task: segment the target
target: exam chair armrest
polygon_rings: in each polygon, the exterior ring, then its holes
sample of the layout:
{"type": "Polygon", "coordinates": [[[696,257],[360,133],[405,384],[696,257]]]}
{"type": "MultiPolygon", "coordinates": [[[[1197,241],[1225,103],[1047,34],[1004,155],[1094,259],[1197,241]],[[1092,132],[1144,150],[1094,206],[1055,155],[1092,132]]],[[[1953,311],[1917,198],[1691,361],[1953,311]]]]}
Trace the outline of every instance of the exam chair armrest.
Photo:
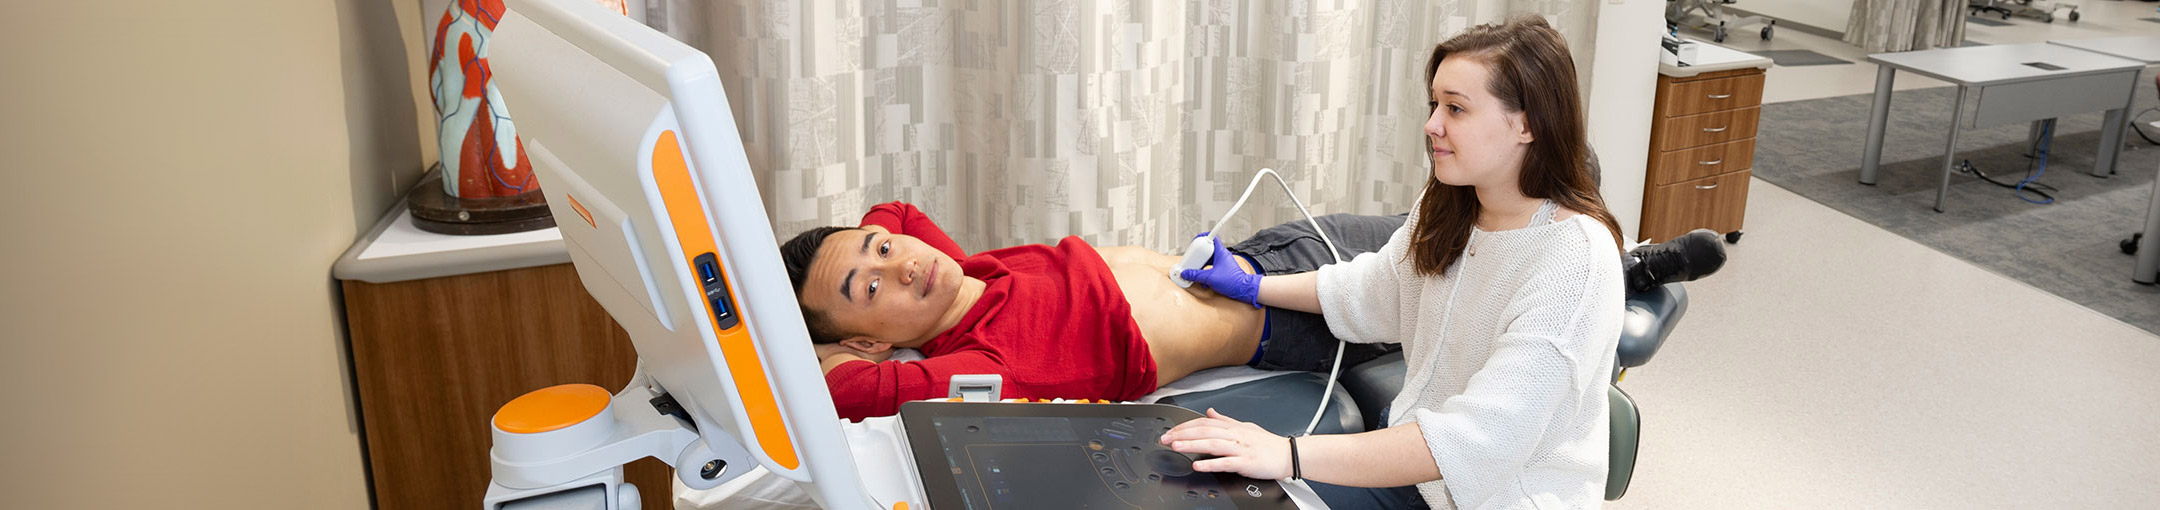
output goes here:
{"type": "Polygon", "coordinates": [[[1640,366],[1648,362],[1655,354],[1687,309],[1687,294],[1681,283],[1669,283],[1644,292],[1632,293],[1625,300],[1626,311],[1623,319],[1615,363],[1616,369],[1640,366]]]}

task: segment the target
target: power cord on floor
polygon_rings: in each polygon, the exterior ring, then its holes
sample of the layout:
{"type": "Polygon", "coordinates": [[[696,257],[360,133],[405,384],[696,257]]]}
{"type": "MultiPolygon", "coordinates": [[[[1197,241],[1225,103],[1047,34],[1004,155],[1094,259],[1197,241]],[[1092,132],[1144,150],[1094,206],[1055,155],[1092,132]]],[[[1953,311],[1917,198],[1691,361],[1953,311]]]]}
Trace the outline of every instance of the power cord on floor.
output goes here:
{"type": "Polygon", "coordinates": [[[2132,117],[2129,123],[2132,128],[2138,135],[2149,143],[2156,145],[2160,145],[2160,140],[2155,140],[2155,138],[2147,134],[2143,130],[2138,119],[2145,113],[2157,111],[2160,111],[2160,107],[2154,107],[2141,111],[2132,117]]]}
{"type": "Polygon", "coordinates": [[[2008,183],[1996,180],[1971,163],[1970,160],[1962,160],[1959,169],[1972,174],[1989,183],[2002,187],[2015,190],[2017,197],[2029,203],[2046,205],[2055,201],[2052,193],[2058,191],[2050,186],[2036,182],[2044,174],[2051,140],[2053,122],[2046,122],[2040,135],[2038,144],[2034,149],[2034,156],[2037,160],[2036,168],[2025,177],[2015,183],[2008,183]],[[2026,195],[2027,193],[2041,197],[2037,200],[2026,195]]]}
{"type": "Polygon", "coordinates": [[[1969,173],[1991,184],[2008,189],[2016,190],[2019,198],[2031,203],[2040,204],[2048,204],[2053,202],[2052,192],[2056,190],[2050,186],[2032,181],[2036,176],[2028,177],[2015,183],[2004,182],[1996,180],[1979,169],[1968,160],[1962,160],[1957,169],[1963,172],[1969,173]],[[2043,199],[2038,201],[2025,196],[2027,191],[2043,199]]]}

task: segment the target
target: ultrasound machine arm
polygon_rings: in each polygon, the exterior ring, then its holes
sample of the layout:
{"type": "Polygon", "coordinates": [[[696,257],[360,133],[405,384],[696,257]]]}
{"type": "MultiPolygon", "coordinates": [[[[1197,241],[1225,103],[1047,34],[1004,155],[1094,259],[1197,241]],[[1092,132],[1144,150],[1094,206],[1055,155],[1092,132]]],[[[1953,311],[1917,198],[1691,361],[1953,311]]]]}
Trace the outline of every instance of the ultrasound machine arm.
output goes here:
{"type": "Polygon", "coordinates": [[[586,0],[509,0],[490,44],[493,78],[509,108],[583,287],[629,335],[640,358],[637,374],[619,393],[582,383],[535,390],[502,406],[490,422],[492,475],[483,508],[630,508],[638,505],[638,489],[623,480],[623,464],[648,456],[674,466],[677,480],[691,489],[711,489],[758,468],[799,485],[818,506],[835,509],[994,508],[1017,497],[1032,507],[1118,502],[1148,508],[1282,509],[1299,507],[1282,484],[1210,474],[1175,474],[1178,462],[1143,448],[1149,429],[1127,427],[1137,419],[1174,418],[1191,411],[1153,404],[910,403],[888,428],[841,426],[806,331],[719,75],[708,55],[586,0]],[[975,462],[1009,452],[1059,445],[1071,457],[1057,472],[1100,473],[1099,479],[1015,478],[1027,466],[1054,464],[1035,459],[974,472],[975,462]],[[930,484],[915,466],[938,462],[930,484]],[[1220,487],[1221,491],[1184,490],[1186,482],[1220,487]],[[1106,454],[1106,444],[1135,444],[1106,454]]]}

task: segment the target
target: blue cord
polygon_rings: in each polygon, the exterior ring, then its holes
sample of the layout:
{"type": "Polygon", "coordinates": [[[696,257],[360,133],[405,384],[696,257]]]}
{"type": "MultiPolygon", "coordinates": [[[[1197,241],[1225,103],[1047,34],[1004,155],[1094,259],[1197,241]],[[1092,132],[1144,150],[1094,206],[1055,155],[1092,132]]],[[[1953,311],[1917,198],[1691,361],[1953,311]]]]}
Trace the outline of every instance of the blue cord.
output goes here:
{"type": "Polygon", "coordinates": [[[2039,146],[2035,151],[2038,167],[2033,174],[2018,182],[2015,187],[2017,196],[2022,200],[2035,204],[2050,204],[2054,202],[2054,198],[2043,193],[2041,195],[2046,200],[2035,200],[2026,196],[2026,187],[2044,175],[2052,136],[2053,121],[2049,121],[2044,124],[2039,146]]]}

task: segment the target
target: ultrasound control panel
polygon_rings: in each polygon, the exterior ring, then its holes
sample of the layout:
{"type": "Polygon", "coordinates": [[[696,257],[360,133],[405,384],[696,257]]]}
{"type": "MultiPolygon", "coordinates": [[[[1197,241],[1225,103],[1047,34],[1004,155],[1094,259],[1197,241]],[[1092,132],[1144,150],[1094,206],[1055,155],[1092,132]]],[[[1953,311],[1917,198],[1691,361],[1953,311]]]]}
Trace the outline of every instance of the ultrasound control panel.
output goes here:
{"type": "Polygon", "coordinates": [[[1170,450],[1157,439],[1176,424],[1201,416],[1174,406],[1141,404],[913,402],[902,405],[900,417],[932,508],[983,510],[1028,509],[1296,509],[1276,481],[1249,479],[1232,473],[1206,473],[1193,470],[1194,457],[1170,450]]]}

